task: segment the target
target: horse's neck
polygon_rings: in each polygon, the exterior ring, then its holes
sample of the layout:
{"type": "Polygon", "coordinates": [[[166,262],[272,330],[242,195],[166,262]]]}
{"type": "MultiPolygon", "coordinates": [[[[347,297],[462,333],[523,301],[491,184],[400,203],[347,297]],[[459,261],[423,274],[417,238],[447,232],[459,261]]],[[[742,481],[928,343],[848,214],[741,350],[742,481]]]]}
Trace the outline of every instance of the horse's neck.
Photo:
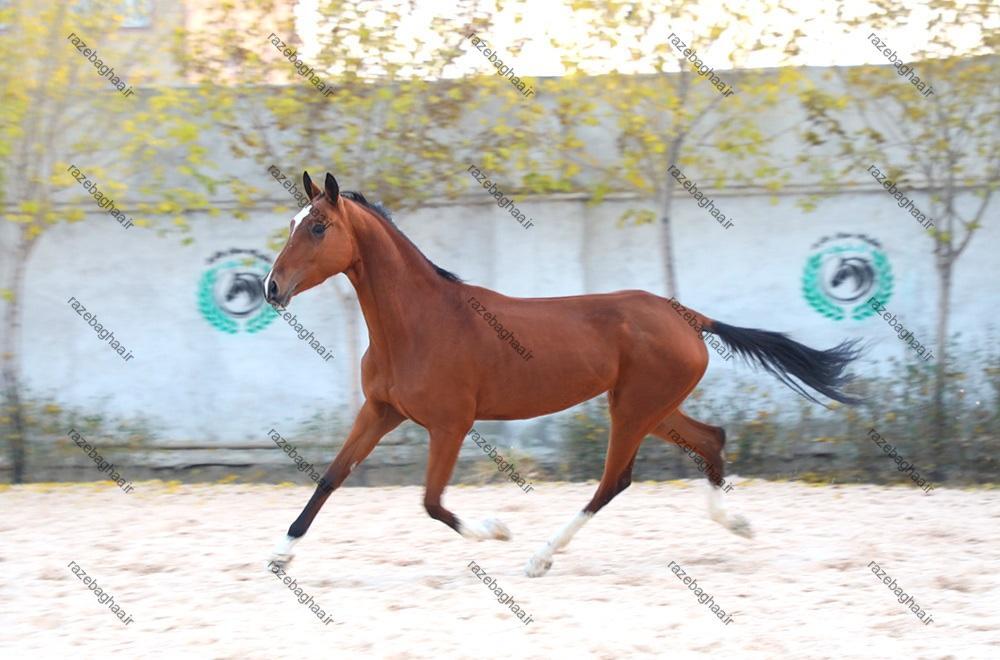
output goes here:
{"type": "Polygon", "coordinates": [[[355,226],[355,237],[358,247],[359,259],[346,273],[356,291],[369,332],[370,344],[376,352],[391,355],[404,354],[414,344],[413,337],[424,330],[429,312],[436,306],[442,307],[439,319],[447,318],[441,288],[458,285],[441,278],[429,263],[410,242],[384,220],[372,217],[355,226]]]}

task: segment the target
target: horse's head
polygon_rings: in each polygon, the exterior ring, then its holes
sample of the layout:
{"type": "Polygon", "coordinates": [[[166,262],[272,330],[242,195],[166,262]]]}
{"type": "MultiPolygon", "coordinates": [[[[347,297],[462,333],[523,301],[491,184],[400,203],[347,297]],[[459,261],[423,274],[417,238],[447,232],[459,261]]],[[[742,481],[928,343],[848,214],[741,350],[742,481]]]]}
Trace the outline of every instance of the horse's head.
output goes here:
{"type": "Polygon", "coordinates": [[[323,191],[313,184],[307,172],[303,172],[303,185],[311,200],[290,222],[290,232],[285,245],[279,254],[264,282],[264,294],[268,303],[286,306],[292,297],[321,283],[330,277],[347,269],[356,260],[357,246],[347,218],[347,210],[334,177],[327,172],[323,191]]]}

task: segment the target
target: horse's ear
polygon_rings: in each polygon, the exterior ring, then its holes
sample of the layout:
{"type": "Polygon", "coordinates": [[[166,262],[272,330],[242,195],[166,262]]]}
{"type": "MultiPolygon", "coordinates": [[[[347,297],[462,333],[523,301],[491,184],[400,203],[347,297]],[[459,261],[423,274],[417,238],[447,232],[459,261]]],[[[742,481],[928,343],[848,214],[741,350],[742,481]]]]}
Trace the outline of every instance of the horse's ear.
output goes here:
{"type": "Polygon", "coordinates": [[[339,186],[335,178],[328,172],[325,179],[325,192],[328,200],[335,203],[339,195],[339,186]]]}
{"type": "Polygon", "coordinates": [[[303,186],[310,199],[314,198],[318,195],[322,194],[322,192],[312,181],[306,170],[303,173],[303,186]]]}

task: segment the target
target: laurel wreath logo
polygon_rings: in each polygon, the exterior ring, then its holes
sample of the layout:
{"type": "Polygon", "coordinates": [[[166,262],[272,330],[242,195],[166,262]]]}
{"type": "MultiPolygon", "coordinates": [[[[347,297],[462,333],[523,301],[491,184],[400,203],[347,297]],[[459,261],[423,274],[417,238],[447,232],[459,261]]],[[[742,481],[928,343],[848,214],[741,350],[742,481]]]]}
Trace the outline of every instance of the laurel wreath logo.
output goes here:
{"type": "MultiPolygon", "coordinates": [[[[859,251],[857,246],[836,246],[815,254],[808,259],[802,277],[802,293],[809,305],[822,315],[836,321],[843,320],[849,315],[852,320],[862,320],[875,313],[875,309],[865,302],[861,302],[848,309],[829,299],[823,291],[819,281],[824,258],[831,254],[859,251]]],[[[870,255],[872,265],[875,271],[876,290],[870,293],[866,300],[873,296],[884,304],[892,294],[894,280],[888,259],[884,253],[879,250],[865,246],[865,251],[870,255]]]]}
{"type": "MultiPolygon", "coordinates": [[[[208,269],[200,279],[197,296],[199,310],[204,318],[214,327],[229,334],[238,334],[241,324],[228,316],[215,302],[214,289],[220,270],[239,266],[234,260],[208,269]]],[[[278,316],[274,309],[269,305],[263,305],[260,312],[247,320],[243,328],[245,332],[252,334],[262,330],[278,316]]]]}

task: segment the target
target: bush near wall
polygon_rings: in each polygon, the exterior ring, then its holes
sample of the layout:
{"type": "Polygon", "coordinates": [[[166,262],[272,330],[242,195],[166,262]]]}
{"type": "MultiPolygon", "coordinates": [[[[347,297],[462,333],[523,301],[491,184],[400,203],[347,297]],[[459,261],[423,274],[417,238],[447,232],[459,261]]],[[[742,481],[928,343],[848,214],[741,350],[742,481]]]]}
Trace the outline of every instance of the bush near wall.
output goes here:
{"type": "MultiPolygon", "coordinates": [[[[713,398],[710,388],[699,388],[683,408],[690,416],[727,429],[727,473],[747,477],[871,483],[912,483],[873,441],[867,432],[873,427],[920,473],[938,483],[965,484],[996,482],[1000,466],[1000,352],[985,350],[965,354],[968,368],[948,371],[946,440],[938,446],[932,439],[932,367],[914,360],[890,361],[888,376],[859,378],[850,388],[867,402],[850,408],[837,405],[833,415],[818,415],[816,405],[801,400],[796,411],[772,401],[773,389],[740,384],[741,400],[713,398]]],[[[101,449],[103,455],[129,471],[129,479],[169,477],[186,481],[221,480],[310,483],[262,432],[262,437],[228,447],[162,442],[152,421],[144,418],[119,419],[109,415],[63,408],[51,398],[27,397],[27,478],[34,481],[69,481],[98,479],[96,467],[66,435],[72,427],[101,449]]],[[[504,450],[533,481],[599,479],[603,471],[609,424],[604,396],[556,416],[545,435],[555,439],[535,450],[504,450]]],[[[423,428],[409,421],[387,436],[350,479],[347,485],[422,484],[426,467],[427,437],[423,428]]],[[[325,468],[343,442],[351,425],[345,414],[323,413],[304,421],[298,428],[282,430],[315,465],[325,468]]],[[[635,481],[703,477],[691,459],[673,445],[651,436],[643,442],[633,474],[635,481]]],[[[452,483],[490,483],[502,481],[493,464],[474,451],[462,453],[452,483]]],[[[486,436],[501,437],[487,422],[477,425],[486,436]]],[[[10,481],[10,466],[0,462],[0,481],[10,481]]],[[[6,421],[0,416],[0,434],[6,421]]]]}

